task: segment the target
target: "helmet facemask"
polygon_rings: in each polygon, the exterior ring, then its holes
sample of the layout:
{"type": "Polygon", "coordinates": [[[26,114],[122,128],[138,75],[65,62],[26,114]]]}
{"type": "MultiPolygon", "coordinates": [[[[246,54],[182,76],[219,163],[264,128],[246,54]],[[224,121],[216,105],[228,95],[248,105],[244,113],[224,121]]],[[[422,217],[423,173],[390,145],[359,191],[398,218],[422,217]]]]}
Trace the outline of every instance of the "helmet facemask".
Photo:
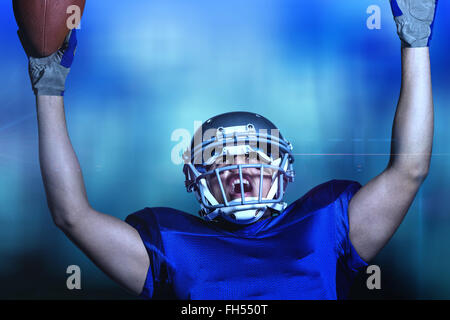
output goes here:
{"type": "Polygon", "coordinates": [[[269,210],[274,214],[278,214],[284,210],[287,204],[282,201],[287,183],[293,181],[294,174],[292,168],[293,157],[291,153],[292,147],[288,142],[279,138],[278,130],[262,130],[256,131],[254,125],[250,124],[244,126],[220,127],[208,136],[204,135],[202,144],[192,144],[192,148],[185,153],[185,161],[184,172],[186,176],[186,187],[189,192],[194,192],[201,206],[200,215],[207,220],[213,220],[219,216],[230,222],[240,224],[248,224],[257,221],[269,210]]]}

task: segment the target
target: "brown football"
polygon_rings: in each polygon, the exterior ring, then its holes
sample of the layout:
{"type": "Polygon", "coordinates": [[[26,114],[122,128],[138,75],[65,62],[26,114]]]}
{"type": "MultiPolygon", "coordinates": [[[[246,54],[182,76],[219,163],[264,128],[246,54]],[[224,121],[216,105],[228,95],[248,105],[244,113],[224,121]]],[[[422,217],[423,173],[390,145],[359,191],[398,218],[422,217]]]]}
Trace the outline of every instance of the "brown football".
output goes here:
{"type": "Polygon", "coordinates": [[[74,23],[80,19],[85,7],[85,0],[13,0],[13,7],[15,16],[21,35],[23,45],[29,54],[38,57],[48,56],[58,50],[61,46],[70,29],[74,27],[74,23]]]}

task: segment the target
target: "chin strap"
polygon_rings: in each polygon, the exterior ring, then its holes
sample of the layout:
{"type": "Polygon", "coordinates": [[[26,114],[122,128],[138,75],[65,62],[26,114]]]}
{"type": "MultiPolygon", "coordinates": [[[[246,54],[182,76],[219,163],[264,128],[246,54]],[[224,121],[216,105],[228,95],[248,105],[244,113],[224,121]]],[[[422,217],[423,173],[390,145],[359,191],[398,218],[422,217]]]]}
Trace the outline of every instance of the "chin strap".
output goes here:
{"type": "Polygon", "coordinates": [[[200,187],[202,190],[205,197],[208,201],[210,204],[214,206],[219,204],[219,203],[209,190],[209,189],[207,186],[206,179],[204,178],[199,181],[200,183],[200,187]]]}
{"type": "MultiPolygon", "coordinates": [[[[279,176],[278,171],[277,171],[273,173],[272,178],[272,184],[270,189],[267,195],[267,198],[265,199],[271,200],[274,198],[276,193],[278,189],[278,182],[279,176]]],[[[271,165],[276,166],[280,166],[281,162],[281,158],[279,158],[271,163],[271,165]]],[[[287,169],[288,163],[286,160],[286,162],[283,169],[285,172],[287,169]]]]}

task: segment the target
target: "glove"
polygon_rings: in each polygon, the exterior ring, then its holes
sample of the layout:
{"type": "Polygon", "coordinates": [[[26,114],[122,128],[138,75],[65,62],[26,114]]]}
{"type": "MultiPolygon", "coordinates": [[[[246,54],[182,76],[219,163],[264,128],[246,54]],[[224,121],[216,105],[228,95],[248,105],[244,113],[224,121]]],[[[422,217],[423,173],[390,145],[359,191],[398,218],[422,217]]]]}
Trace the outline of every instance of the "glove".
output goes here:
{"type": "Polygon", "coordinates": [[[70,71],[70,68],[72,64],[77,44],[76,29],[72,29],[69,33],[62,46],[58,51],[47,57],[39,58],[32,57],[29,53],[30,51],[27,46],[24,36],[19,29],[18,34],[29,60],[29,74],[33,90],[35,95],[62,96],[64,95],[66,79],[70,71]]]}
{"type": "Polygon", "coordinates": [[[438,0],[390,0],[391,7],[397,27],[397,31],[402,43],[402,47],[428,47],[432,36],[432,31],[438,0]]]}

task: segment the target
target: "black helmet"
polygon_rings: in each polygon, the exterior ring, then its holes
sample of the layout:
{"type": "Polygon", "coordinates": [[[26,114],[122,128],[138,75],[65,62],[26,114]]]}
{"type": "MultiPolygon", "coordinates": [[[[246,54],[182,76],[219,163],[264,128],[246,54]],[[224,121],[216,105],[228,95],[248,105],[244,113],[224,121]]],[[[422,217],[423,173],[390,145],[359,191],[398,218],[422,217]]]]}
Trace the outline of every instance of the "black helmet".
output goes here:
{"type": "MultiPolygon", "coordinates": [[[[204,122],[194,135],[190,148],[184,155],[185,164],[183,170],[186,177],[187,192],[194,192],[201,205],[200,215],[209,221],[220,215],[227,220],[235,223],[244,224],[251,223],[261,218],[268,208],[276,212],[281,212],[287,206],[282,200],[287,183],[294,180],[292,146],[279,132],[278,128],[269,120],[258,114],[247,112],[231,112],[215,116],[204,122]],[[273,172],[271,189],[264,199],[262,195],[263,182],[260,183],[259,197],[245,197],[242,191],[241,200],[227,201],[221,179],[218,179],[222,193],[223,203],[219,203],[217,199],[213,196],[205,179],[214,175],[219,178],[221,172],[229,170],[238,170],[240,177],[244,168],[258,168],[262,171],[269,168],[273,172]],[[251,153],[259,159],[258,163],[238,165],[226,162],[230,156],[242,155],[251,153]],[[214,169],[210,169],[212,164],[220,160],[227,165],[214,169]]],[[[241,181],[241,190],[244,189],[241,181]]]]}

